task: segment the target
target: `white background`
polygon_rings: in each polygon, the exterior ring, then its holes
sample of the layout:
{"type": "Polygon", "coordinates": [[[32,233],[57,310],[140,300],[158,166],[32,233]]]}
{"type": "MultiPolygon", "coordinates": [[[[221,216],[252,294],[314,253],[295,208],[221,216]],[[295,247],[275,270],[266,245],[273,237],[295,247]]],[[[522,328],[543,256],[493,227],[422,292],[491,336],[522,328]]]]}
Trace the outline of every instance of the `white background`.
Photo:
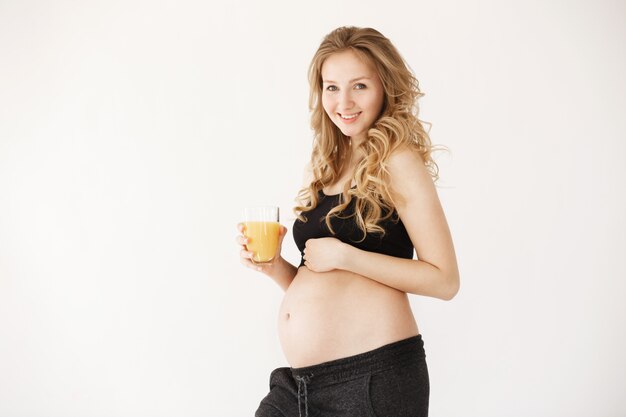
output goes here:
{"type": "MultiPolygon", "coordinates": [[[[240,1],[218,6],[206,1],[0,1],[0,416],[251,416],[267,390],[270,370],[286,364],[277,340],[276,315],[283,293],[272,281],[240,266],[234,240],[242,206],[278,203],[291,233],[292,207],[311,146],[306,69],[323,35],[340,25],[374,26],[393,41],[414,70],[426,95],[421,101],[421,118],[432,123],[431,138],[452,151],[435,155],[442,171],[438,189],[453,235],[462,277],[462,290],[451,303],[412,295],[412,304],[424,337],[431,378],[431,416],[527,417],[626,416],[626,364],[625,169],[626,142],[626,4],[622,1],[317,1],[313,3],[240,1]]],[[[295,264],[298,255],[289,233],[284,255],[295,264]]]]}

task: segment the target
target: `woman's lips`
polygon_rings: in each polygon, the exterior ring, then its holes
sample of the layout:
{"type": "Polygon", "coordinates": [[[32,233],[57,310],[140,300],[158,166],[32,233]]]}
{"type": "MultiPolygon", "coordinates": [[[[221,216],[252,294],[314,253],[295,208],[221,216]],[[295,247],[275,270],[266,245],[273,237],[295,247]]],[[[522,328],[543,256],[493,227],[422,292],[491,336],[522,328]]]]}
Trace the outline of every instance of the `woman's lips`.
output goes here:
{"type": "Polygon", "coordinates": [[[339,113],[338,112],[339,118],[343,123],[348,124],[354,123],[358,118],[362,112],[359,112],[347,115],[346,115],[339,113]]]}

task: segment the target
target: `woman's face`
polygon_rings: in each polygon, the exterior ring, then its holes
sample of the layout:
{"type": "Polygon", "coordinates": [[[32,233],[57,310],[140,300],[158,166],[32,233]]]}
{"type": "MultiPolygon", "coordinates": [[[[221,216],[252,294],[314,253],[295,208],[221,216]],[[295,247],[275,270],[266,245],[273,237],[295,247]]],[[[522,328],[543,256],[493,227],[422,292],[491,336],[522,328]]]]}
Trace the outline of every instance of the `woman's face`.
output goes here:
{"type": "Polygon", "coordinates": [[[324,109],[328,116],[343,134],[360,144],[366,137],[367,131],[377,119],[382,108],[384,97],[384,90],[381,82],[374,68],[367,64],[352,50],[332,54],[324,61],[321,71],[323,84],[322,103],[324,109]]]}

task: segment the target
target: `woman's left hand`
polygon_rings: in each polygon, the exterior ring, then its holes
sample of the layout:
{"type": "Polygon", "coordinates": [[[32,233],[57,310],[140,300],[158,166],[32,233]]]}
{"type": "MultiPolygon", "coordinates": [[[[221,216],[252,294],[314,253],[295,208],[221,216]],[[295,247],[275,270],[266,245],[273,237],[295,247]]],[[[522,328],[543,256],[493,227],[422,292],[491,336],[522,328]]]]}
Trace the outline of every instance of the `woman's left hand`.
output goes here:
{"type": "Polygon", "coordinates": [[[335,269],[341,269],[342,262],[345,250],[346,244],[336,238],[330,237],[324,237],[326,238],[310,239],[306,241],[303,257],[305,261],[304,265],[313,272],[326,272],[335,269]]]}

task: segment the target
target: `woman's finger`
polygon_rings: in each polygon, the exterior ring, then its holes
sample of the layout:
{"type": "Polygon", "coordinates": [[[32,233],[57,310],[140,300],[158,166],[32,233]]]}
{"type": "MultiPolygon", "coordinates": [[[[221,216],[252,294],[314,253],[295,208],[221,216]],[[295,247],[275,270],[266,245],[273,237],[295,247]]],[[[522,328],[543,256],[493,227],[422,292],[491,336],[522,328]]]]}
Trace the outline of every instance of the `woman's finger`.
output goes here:
{"type": "Polygon", "coordinates": [[[245,249],[241,249],[240,253],[240,257],[246,259],[251,259],[253,256],[253,252],[249,251],[244,248],[245,249]]]}
{"type": "Polygon", "coordinates": [[[236,243],[241,246],[245,246],[249,241],[245,236],[239,235],[237,236],[236,237],[236,243]]]}

